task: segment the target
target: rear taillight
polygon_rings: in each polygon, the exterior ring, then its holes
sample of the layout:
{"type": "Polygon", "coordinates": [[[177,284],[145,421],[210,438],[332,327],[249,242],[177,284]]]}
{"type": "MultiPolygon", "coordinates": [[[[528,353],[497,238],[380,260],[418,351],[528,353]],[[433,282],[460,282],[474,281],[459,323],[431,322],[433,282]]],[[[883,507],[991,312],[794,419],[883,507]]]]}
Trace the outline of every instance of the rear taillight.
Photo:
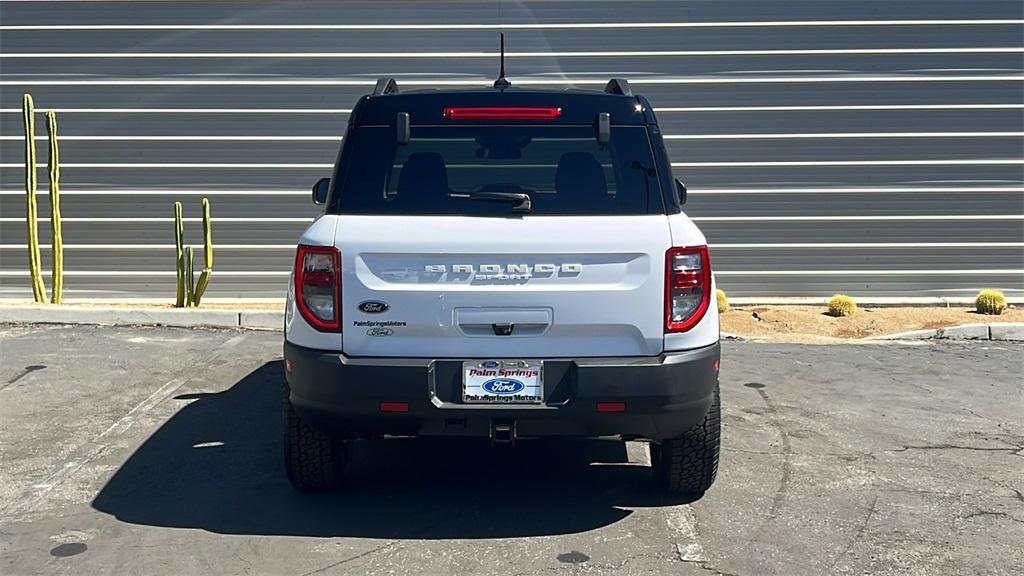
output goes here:
{"type": "Polygon", "coordinates": [[[666,284],[665,307],[666,320],[665,329],[666,333],[684,332],[692,328],[703,318],[710,304],[711,280],[711,266],[707,246],[669,248],[666,254],[666,284]]]}
{"type": "Polygon", "coordinates": [[[339,332],[341,327],[340,310],[340,253],[336,247],[327,247],[300,245],[297,251],[295,267],[295,289],[297,306],[302,316],[311,326],[320,331],[339,332]]]}

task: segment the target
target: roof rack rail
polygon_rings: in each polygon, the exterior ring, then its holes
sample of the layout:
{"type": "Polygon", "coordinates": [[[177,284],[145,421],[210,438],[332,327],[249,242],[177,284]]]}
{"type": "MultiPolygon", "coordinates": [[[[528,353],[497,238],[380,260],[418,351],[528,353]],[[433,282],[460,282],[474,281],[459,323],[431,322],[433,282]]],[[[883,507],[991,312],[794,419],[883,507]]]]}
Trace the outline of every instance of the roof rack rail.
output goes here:
{"type": "Polygon", "coordinates": [[[377,96],[398,93],[399,91],[397,84],[394,78],[381,78],[377,80],[374,90],[373,89],[372,96],[377,96]]]}
{"type": "Polygon", "coordinates": [[[631,89],[627,80],[620,78],[612,78],[606,85],[604,91],[605,93],[622,95],[627,96],[633,96],[631,89]]]}

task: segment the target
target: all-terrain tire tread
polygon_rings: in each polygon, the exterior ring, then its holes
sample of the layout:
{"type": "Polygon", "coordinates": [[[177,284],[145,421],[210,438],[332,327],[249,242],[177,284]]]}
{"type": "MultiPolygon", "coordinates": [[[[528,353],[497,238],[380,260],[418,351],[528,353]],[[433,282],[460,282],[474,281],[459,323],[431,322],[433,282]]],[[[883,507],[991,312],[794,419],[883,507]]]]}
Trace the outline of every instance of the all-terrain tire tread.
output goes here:
{"type": "Polygon", "coordinates": [[[720,455],[721,415],[719,390],[716,385],[713,401],[706,415],[702,420],[678,437],[664,440],[658,445],[652,444],[652,465],[655,475],[666,490],[673,493],[702,494],[712,486],[716,478],[720,455]]]}
{"type": "Polygon", "coordinates": [[[300,491],[315,492],[331,490],[339,485],[347,456],[346,445],[328,434],[311,427],[296,414],[290,402],[286,386],[283,405],[284,419],[284,457],[287,476],[291,484],[300,491]]]}

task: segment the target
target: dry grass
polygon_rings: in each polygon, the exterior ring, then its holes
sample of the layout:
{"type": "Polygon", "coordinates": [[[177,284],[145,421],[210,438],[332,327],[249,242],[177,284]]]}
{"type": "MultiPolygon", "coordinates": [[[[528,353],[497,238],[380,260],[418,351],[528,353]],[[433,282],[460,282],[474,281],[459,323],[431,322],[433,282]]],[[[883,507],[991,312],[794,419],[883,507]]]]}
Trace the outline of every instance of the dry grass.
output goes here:
{"type": "Polygon", "coordinates": [[[922,329],[933,329],[971,323],[1024,322],[1024,309],[1011,307],[998,316],[983,315],[967,308],[905,307],[861,308],[856,316],[834,317],[827,315],[824,306],[762,306],[758,307],[735,307],[729,312],[721,315],[722,331],[742,336],[801,340],[837,338],[842,339],[861,338],[922,329]]]}

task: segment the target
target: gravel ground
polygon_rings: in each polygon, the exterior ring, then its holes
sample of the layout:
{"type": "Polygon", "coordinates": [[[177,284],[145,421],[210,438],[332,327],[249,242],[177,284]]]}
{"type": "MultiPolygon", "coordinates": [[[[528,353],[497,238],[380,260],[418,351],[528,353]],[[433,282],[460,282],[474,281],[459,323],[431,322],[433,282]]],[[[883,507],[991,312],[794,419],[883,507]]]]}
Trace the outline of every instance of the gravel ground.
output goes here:
{"type": "Polygon", "coordinates": [[[751,307],[735,307],[720,316],[722,331],[747,337],[760,337],[791,341],[814,341],[823,338],[862,338],[923,329],[933,329],[966,324],[1008,322],[1024,322],[1024,308],[1009,308],[1000,315],[984,315],[967,308],[901,307],[860,308],[855,315],[847,317],[834,317],[827,315],[825,306],[755,306],[751,307]]]}

